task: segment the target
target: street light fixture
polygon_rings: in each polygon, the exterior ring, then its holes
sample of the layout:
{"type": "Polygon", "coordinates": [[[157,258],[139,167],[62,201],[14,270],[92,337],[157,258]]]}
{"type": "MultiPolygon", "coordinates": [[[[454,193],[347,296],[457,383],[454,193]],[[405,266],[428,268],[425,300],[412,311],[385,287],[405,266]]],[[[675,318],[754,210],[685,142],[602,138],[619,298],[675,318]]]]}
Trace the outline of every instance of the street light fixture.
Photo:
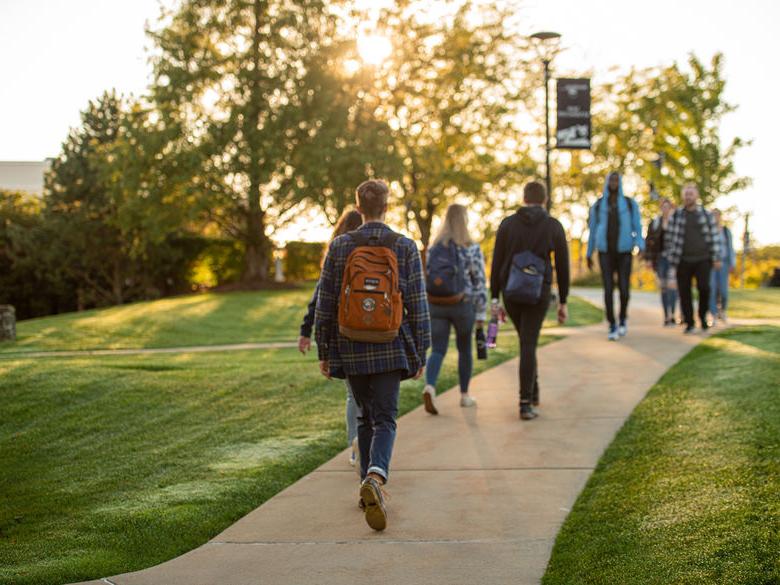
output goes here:
{"type": "Polygon", "coordinates": [[[551,149],[550,142],[549,109],[549,92],[550,64],[554,55],[557,50],[557,41],[562,37],[559,33],[548,31],[541,31],[531,35],[530,38],[536,41],[537,49],[542,59],[544,67],[545,105],[545,135],[546,139],[545,144],[545,181],[548,198],[547,206],[549,211],[551,206],[552,198],[552,188],[550,162],[550,153],[551,149]]]}

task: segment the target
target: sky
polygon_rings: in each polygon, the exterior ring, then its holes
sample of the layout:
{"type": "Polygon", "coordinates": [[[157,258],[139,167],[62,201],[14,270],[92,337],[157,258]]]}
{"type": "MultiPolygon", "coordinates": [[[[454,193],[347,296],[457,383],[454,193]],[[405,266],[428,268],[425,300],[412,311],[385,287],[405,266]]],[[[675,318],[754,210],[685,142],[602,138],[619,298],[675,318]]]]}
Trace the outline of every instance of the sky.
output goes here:
{"type": "MultiPolygon", "coordinates": [[[[556,58],[554,76],[578,76],[592,71],[595,84],[606,78],[609,67],[645,67],[685,60],[690,51],[706,61],[717,51],[725,53],[726,97],[740,108],[723,120],[722,133],[725,142],[736,135],[754,142],[737,157],[737,171],[754,179],[753,187],[718,201],[721,207],[736,206],[740,213],[751,212],[751,231],[759,244],[780,243],[780,204],[772,186],[772,171],[780,137],[780,113],[776,104],[780,93],[780,83],[775,60],[780,53],[780,37],[773,29],[780,20],[780,2],[765,0],[656,0],[652,2],[625,0],[518,0],[520,18],[529,33],[547,29],[560,33],[565,50],[556,58]]],[[[0,80],[0,160],[39,160],[57,155],[70,127],[78,125],[80,112],[89,101],[112,87],[123,93],[142,94],[149,81],[148,40],[144,32],[145,22],[154,22],[159,13],[159,0],[0,0],[0,80]]],[[[742,234],[742,221],[734,218],[732,225],[738,235],[742,234]]]]}

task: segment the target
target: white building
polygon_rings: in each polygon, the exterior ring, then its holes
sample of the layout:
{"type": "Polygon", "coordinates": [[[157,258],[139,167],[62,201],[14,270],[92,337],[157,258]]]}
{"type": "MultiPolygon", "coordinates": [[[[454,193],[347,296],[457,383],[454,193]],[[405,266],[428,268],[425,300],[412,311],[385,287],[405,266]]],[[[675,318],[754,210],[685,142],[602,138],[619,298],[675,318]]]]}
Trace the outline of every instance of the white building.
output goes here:
{"type": "Polygon", "coordinates": [[[23,191],[36,195],[41,196],[43,192],[44,182],[44,176],[51,164],[51,158],[43,161],[0,161],[0,190],[23,191]]]}

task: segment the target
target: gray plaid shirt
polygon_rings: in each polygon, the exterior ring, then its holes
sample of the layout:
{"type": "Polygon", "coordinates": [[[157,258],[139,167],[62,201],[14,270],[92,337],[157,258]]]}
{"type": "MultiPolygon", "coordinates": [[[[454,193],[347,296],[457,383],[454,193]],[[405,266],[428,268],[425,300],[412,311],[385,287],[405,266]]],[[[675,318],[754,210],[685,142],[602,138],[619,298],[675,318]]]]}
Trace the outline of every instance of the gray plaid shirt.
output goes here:
{"type": "MultiPolygon", "coordinates": [[[[685,236],[686,220],[686,213],[684,208],[678,208],[671,216],[664,238],[664,250],[663,255],[668,261],[671,268],[676,269],[682,259],[685,236]]],[[[696,206],[697,220],[705,240],[710,250],[710,255],[713,262],[721,260],[721,250],[722,246],[720,232],[711,214],[700,206],[696,206]]]]}

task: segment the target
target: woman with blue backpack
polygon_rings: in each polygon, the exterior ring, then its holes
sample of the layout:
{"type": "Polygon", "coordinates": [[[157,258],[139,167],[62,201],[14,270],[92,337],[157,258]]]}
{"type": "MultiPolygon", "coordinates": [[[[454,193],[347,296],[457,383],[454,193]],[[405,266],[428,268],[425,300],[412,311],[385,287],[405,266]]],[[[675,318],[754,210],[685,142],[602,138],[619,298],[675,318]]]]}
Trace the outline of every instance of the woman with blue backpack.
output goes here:
{"type": "Polygon", "coordinates": [[[426,365],[426,384],[423,391],[423,399],[426,412],[435,415],[439,413],[435,403],[436,391],[435,387],[448,346],[451,327],[455,329],[458,357],[458,371],[461,396],[459,404],[463,407],[472,407],[477,404],[468,392],[473,367],[472,348],[472,335],[476,324],[478,329],[483,327],[486,313],[487,297],[484,258],[480,247],[469,234],[467,211],[464,205],[454,204],[447,209],[443,223],[427,254],[426,263],[426,284],[431,319],[432,351],[426,365]]]}

